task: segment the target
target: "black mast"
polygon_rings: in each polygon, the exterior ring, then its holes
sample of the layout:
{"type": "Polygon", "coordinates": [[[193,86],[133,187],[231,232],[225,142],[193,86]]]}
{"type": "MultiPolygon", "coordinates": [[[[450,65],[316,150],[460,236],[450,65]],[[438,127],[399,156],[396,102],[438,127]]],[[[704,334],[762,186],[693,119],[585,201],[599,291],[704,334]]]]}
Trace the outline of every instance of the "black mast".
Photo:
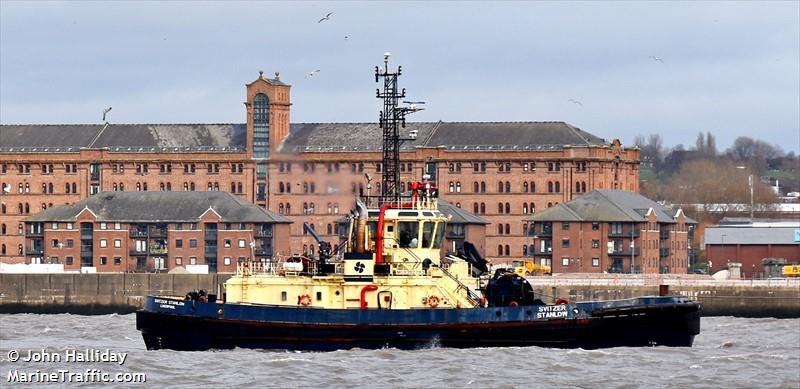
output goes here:
{"type": "Polygon", "coordinates": [[[389,69],[388,61],[391,54],[387,52],[384,56],[384,68],[375,67],[375,81],[378,82],[380,77],[384,80],[383,92],[379,88],[376,92],[376,97],[383,100],[383,108],[379,116],[379,125],[383,132],[383,151],[381,193],[381,203],[400,201],[400,194],[404,191],[399,185],[400,144],[406,140],[412,140],[416,137],[401,139],[399,135],[399,127],[405,127],[405,115],[422,109],[414,106],[408,107],[398,107],[398,100],[405,97],[405,87],[398,93],[397,80],[402,71],[402,67],[398,66],[396,72],[389,69]]]}

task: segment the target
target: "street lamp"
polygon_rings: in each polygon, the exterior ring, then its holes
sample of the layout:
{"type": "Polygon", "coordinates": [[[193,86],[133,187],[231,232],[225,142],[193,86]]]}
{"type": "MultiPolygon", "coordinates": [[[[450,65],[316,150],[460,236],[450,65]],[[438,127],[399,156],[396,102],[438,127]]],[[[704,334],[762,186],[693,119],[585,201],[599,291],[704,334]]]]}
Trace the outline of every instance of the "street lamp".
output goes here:
{"type": "MultiPolygon", "coordinates": [[[[749,174],[748,179],[748,183],[750,194],[750,219],[751,223],[753,222],[754,214],[754,178],[753,174],[749,174]]],[[[743,170],[747,168],[746,166],[736,166],[737,169],[739,169],[743,170]]]]}

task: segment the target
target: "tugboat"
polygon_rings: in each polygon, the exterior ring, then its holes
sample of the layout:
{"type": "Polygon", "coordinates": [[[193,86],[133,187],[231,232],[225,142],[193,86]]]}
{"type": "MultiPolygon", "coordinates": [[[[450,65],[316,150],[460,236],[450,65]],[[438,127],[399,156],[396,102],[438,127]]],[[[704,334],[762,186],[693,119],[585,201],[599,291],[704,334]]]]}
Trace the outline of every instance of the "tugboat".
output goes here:
{"type": "Polygon", "coordinates": [[[608,347],[667,346],[690,347],[700,330],[700,304],[679,296],[653,296],[611,301],[571,302],[561,299],[550,305],[535,296],[531,284],[512,269],[498,269],[490,275],[485,260],[465,243],[466,255],[441,255],[444,233],[449,217],[438,209],[438,191],[433,181],[412,182],[409,193],[402,193],[399,182],[399,133],[407,114],[420,109],[413,106],[399,108],[396,102],[406,94],[397,90],[399,71],[389,71],[387,52],[383,69],[376,68],[376,81],[383,76],[385,89],[377,95],[385,100],[380,122],[383,133],[384,157],[380,195],[359,198],[350,217],[347,238],[335,245],[321,239],[307,223],[303,227],[318,241],[318,257],[297,256],[271,262],[246,261],[238,264],[237,273],[226,282],[222,297],[201,291],[181,296],[147,296],[143,309],[137,311],[137,325],[148,349],[196,350],[246,348],[323,351],[356,348],[392,348],[530,346],[595,349],[608,347]]]}

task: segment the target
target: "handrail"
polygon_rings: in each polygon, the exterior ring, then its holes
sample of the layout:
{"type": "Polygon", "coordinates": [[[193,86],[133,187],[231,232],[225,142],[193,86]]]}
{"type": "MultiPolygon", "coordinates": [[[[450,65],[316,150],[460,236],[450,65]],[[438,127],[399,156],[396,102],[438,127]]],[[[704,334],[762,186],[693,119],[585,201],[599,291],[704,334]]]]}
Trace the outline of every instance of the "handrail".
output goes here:
{"type": "Polygon", "coordinates": [[[463,288],[467,293],[467,298],[476,306],[480,304],[480,297],[471,290],[468,286],[463,283],[449,272],[449,271],[442,267],[439,268],[439,269],[459,286],[456,290],[463,288]]]}

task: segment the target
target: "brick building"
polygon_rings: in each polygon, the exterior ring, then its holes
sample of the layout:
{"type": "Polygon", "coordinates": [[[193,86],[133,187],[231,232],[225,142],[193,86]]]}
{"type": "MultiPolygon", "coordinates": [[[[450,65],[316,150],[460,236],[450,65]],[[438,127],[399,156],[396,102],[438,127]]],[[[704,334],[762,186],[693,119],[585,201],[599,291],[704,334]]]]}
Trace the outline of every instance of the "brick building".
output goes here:
{"type": "Polygon", "coordinates": [[[210,272],[234,272],[238,261],[248,259],[267,259],[277,252],[288,253],[288,241],[279,238],[288,234],[290,220],[227,193],[211,192],[102,192],[70,205],[55,206],[25,219],[25,253],[28,263],[63,263],[66,270],[78,270],[83,267],[94,267],[98,272],[167,271],[177,266],[194,265],[207,265],[210,272]]]}
{"type": "Polygon", "coordinates": [[[682,210],[673,210],[635,193],[616,190],[594,190],[574,200],[557,205],[533,216],[533,226],[528,228],[531,244],[522,248],[540,264],[552,265],[553,273],[573,272],[608,273],[687,273],[689,253],[695,221],[685,216],[682,210]]]}
{"type": "MultiPolygon", "coordinates": [[[[336,238],[335,223],[351,209],[355,194],[376,191],[380,184],[365,177],[381,177],[381,130],[374,123],[290,123],[290,87],[275,76],[274,80],[261,75],[246,87],[245,124],[146,124],[0,125],[0,199],[1,207],[0,262],[24,262],[23,219],[55,205],[72,204],[100,191],[224,191],[294,220],[290,228],[290,251],[299,252],[316,244],[310,235],[304,234],[303,223],[308,222],[328,240],[336,238]]],[[[623,148],[618,141],[608,141],[563,122],[493,122],[463,123],[441,122],[410,123],[404,128],[417,138],[402,145],[400,173],[404,186],[428,173],[438,184],[443,199],[486,220],[486,257],[500,263],[522,256],[521,248],[526,242],[523,220],[542,209],[570,200],[592,189],[618,189],[636,192],[639,188],[639,150],[623,148]]]]}
{"type": "Polygon", "coordinates": [[[764,259],[771,259],[781,260],[788,264],[800,263],[800,221],[764,220],[742,222],[729,222],[715,226],[706,227],[704,237],[704,243],[707,259],[710,263],[710,273],[725,269],[730,262],[741,263],[741,274],[743,278],[760,278],[764,276],[764,259]]]}

